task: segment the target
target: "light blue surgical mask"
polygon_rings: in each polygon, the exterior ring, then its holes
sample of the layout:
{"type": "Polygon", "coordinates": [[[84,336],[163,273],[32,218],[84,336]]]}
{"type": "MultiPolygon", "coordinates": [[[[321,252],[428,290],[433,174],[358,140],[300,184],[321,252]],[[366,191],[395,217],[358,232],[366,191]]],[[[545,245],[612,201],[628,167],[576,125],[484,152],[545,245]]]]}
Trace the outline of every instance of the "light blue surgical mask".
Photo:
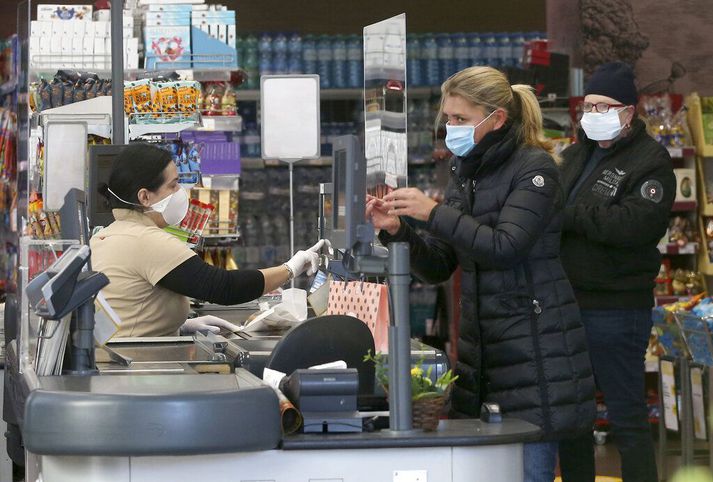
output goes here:
{"type": "Polygon", "coordinates": [[[451,152],[459,157],[463,157],[467,155],[476,147],[475,134],[475,129],[478,127],[493,115],[495,110],[475,126],[467,125],[452,126],[446,123],[446,130],[447,132],[445,141],[446,145],[451,152]]]}

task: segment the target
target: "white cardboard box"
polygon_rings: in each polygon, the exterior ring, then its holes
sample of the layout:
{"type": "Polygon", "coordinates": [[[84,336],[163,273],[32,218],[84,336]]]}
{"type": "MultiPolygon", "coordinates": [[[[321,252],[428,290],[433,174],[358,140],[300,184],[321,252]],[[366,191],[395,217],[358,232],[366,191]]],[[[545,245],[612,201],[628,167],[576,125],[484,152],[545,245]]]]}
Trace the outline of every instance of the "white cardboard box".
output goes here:
{"type": "Polygon", "coordinates": [[[687,168],[675,168],[674,172],[676,179],[676,193],[675,202],[690,202],[696,200],[696,184],[695,169],[687,168]]]}

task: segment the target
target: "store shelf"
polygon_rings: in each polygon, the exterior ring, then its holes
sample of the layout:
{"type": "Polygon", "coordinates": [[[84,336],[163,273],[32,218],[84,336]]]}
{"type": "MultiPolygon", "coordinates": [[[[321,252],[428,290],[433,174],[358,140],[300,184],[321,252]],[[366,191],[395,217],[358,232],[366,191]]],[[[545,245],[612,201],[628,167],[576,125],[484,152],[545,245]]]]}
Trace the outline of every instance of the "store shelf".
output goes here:
{"type": "Polygon", "coordinates": [[[684,245],[680,246],[676,243],[659,244],[657,247],[662,254],[673,255],[678,255],[695,254],[698,252],[699,244],[696,242],[689,242],[684,245]]]}
{"type": "MultiPolygon", "coordinates": [[[[219,68],[203,68],[199,69],[164,69],[156,70],[134,69],[124,69],[124,80],[135,80],[143,78],[150,78],[160,74],[174,71],[178,73],[183,80],[212,81],[226,81],[230,80],[231,74],[235,69],[219,68]]],[[[41,78],[52,78],[58,70],[66,69],[75,70],[85,70],[96,74],[103,79],[110,79],[112,71],[106,68],[93,68],[91,62],[88,67],[52,66],[30,68],[29,78],[33,80],[41,78]]]]}
{"type": "Polygon", "coordinates": [[[674,295],[655,295],[655,305],[660,306],[675,303],[684,299],[691,298],[687,295],[680,295],[682,296],[674,295]]]}
{"type": "MultiPolygon", "coordinates": [[[[320,100],[361,100],[363,97],[363,89],[359,88],[354,88],[350,89],[320,89],[320,100]]],[[[417,87],[407,89],[407,96],[410,98],[427,98],[440,93],[439,88],[435,87],[417,87]]],[[[260,98],[260,91],[255,89],[240,89],[236,90],[238,101],[258,101],[260,98]]]]}
{"type": "Polygon", "coordinates": [[[236,132],[242,130],[242,116],[208,116],[206,115],[202,117],[202,123],[189,128],[192,130],[209,131],[225,131],[236,132]]]}
{"type": "Polygon", "coordinates": [[[145,124],[129,124],[128,129],[130,139],[136,139],[137,137],[154,134],[177,133],[196,126],[196,121],[185,122],[180,122],[168,124],[153,124],[149,123],[145,124]]]}
{"type": "Polygon", "coordinates": [[[667,147],[667,149],[671,158],[678,159],[694,157],[696,153],[695,147],[689,146],[684,147],[667,147]]]}
{"type": "MultiPolygon", "coordinates": [[[[273,159],[269,160],[264,160],[261,158],[247,157],[245,158],[241,158],[241,168],[246,169],[258,169],[266,167],[272,167],[287,166],[288,163],[273,159]]],[[[297,166],[324,167],[328,167],[332,165],[332,157],[319,157],[321,158],[298,161],[294,164],[297,166]]]]}
{"type": "Polygon", "coordinates": [[[698,210],[697,209],[698,206],[697,201],[693,200],[694,201],[687,201],[675,202],[672,207],[671,212],[685,212],[698,210]]]}

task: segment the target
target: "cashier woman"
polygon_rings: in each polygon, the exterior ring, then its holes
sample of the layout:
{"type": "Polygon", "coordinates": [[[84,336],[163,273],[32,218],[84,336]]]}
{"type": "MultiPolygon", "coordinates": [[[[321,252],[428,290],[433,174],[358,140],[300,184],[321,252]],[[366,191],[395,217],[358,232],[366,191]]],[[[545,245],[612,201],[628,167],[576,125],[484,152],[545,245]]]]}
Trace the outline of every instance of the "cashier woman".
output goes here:
{"type": "Polygon", "coordinates": [[[306,251],[299,251],[286,263],[266,269],[229,271],[206,264],[182,241],[163,230],[166,226],[179,224],[187,213],[189,202],[187,193],[178,183],[177,170],[169,152],[147,144],[134,144],[126,148],[115,160],[108,184],[100,185],[100,191],[109,201],[115,221],[92,237],[91,242],[93,269],[108,276],[110,284],[101,291],[122,321],[116,337],[165,336],[203,331],[235,330],[235,325],[212,315],[189,319],[189,297],[217,304],[229,305],[247,302],[275,289],[303,273],[313,274],[317,270],[322,240],[306,251]]]}

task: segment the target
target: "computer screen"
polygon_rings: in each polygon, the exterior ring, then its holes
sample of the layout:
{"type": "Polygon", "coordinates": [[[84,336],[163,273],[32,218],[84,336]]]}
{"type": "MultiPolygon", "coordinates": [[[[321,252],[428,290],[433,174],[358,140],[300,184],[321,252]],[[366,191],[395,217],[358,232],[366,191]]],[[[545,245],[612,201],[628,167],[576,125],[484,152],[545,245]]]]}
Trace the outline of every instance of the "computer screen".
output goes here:
{"type": "Polygon", "coordinates": [[[344,232],[344,245],[335,247],[352,251],[357,243],[359,229],[366,229],[364,220],[366,197],[366,165],[358,137],[353,135],[336,137],[333,146],[333,192],[332,196],[333,210],[333,223],[335,232],[344,232]]]}
{"type": "Polygon", "coordinates": [[[89,147],[89,185],[87,191],[87,199],[89,220],[91,228],[98,226],[106,226],[114,221],[108,200],[97,191],[100,185],[108,182],[115,158],[122,152],[126,145],[94,145],[89,147]]]}

